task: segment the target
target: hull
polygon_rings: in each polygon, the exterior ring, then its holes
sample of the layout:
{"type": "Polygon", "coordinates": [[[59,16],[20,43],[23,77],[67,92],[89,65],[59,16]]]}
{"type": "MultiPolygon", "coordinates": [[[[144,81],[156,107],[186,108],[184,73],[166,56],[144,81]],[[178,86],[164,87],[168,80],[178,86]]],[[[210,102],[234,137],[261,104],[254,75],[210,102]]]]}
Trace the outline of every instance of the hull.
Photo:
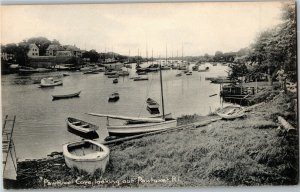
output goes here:
{"type": "Polygon", "coordinates": [[[107,165],[109,161],[109,156],[110,152],[108,148],[107,147],[103,145],[90,140],[85,140],[83,141],[66,144],[63,147],[63,154],[65,159],[66,165],[70,168],[76,168],[79,170],[84,171],[90,174],[92,174],[97,170],[101,170],[102,173],[104,173],[107,165]],[[87,152],[80,155],[77,154],[83,151],[81,150],[86,150],[87,152]]]}
{"type": "Polygon", "coordinates": [[[111,126],[107,126],[108,132],[110,136],[127,136],[145,133],[155,131],[171,128],[176,127],[177,125],[177,121],[175,120],[168,120],[170,121],[166,121],[159,123],[154,123],[136,124],[123,125],[111,126]]]}
{"type": "Polygon", "coordinates": [[[86,133],[93,132],[97,129],[98,129],[98,127],[92,124],[88,123],[84,121],[79,120],[74,118],[68,118],[67,120],[67,124],[69,127],[70,128],[74,130],[78,131],[82,133],[86,133]]]}
{"type": "Polygon", "coordinates": [[[46,83],[41,83],[40,86],[43,87],[52,87],[56,86],[63,85],[63,82],[62,81],[58,81],[56,82],[48,84],[46,83]]]}
{"type": "Polygon", "coordinates": [[[70,94],[58,95],[52,95],[53,99],[64,99],[68,98],[77,97],[80,95],[81,91],[78,92],[70,94]]]}
{"type": "Polygon", "coordinates": [[[233,119],[241,117],[245,115],[245,109],[241,107],[232,106],[228,106],[223,109],[223,111],[220,111],[216,112],[217,115],[224,119],[233,119]]]}

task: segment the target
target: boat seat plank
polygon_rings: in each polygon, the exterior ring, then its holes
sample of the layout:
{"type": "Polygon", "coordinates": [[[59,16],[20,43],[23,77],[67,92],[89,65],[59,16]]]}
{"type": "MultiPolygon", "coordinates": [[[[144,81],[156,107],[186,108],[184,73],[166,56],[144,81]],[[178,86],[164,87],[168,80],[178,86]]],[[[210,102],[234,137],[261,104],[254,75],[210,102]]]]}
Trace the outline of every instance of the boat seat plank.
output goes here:
{"type": "Polygon", "coordinates": [[[76,122],[72,122],[73,125],[78,125],[82,123],[78,121],[77,121],[76,122]]]}
{"type": "Polygon", "coordinates": [[[85,124],[83,125],[81,126],[85,128],[89,127],[89,124],[85,124]]]}

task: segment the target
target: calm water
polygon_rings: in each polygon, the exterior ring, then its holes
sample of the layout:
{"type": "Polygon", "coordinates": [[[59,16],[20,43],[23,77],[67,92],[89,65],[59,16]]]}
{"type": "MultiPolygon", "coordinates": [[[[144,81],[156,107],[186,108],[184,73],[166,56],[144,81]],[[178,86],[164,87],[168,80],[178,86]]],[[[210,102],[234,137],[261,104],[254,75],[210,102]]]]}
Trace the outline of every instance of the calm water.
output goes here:
{"type": "MultiPolygon", "coordinates": [[[[99,125],[98,135],[101,142],[108,134],[106,128],[106,118],[96,117],[86,115],[87,112],[145,117],[150,115],[146,108],[146,100],[149,96],[160,103],[159,73],[148,73],[149,81],[134,81],[128,77],[119,77],[119,84],[113,84],[111,79],[107,78],[104,73],[84,75],[80,72],[71,72],[69,76],[63,77],[63,86],[58,86],[54,88],[39,88],[38,84],[32,84],[33,80],[38,80],[43,77],[54,76],[62,76],[62,72],[54,72],[50,74],[34,74],[27,76],[21,76],[17,74],[7,75],[2,76],[2,99],[3,115],[16,115],[17,117],[14,134],[14,140],[18,157],[20,160],[44,157],[54,151],[61,151],[64,143],[80,139],[81,138],[68,132],[65,120],[69,116],[77,118],[99,125]],[[52,94],[69,92],[81,90],[81,94],[79,98],[52,101],[52,94]],[[117,91],[120,95],[120,100],[115,103],[108,103],[108,98],[111,93],[117,91]]],[[[205,81],[205,77],[209,77],[221,75],[226,75],[227,67],[219,64],[216,66],[206,63],[205,65],[210,67],[210,72],[194,72],[190,77],[184,74],[180,77],[174,77],[180,71],[174,70],[162,71],[163,75],[163,80],[165,104],[165,109],[166,113],[171,112],[175,118],[185,114],[195,114],[205,115],[221,105],[219,95],[220,85],[216,84],[210,84],[209,81],[205,81]],[[210,97],[208,96],[217,92],[218,96],[210,97]]],[[[135,68],[129,70],[131,76],[135,76],[135,68]]]]}

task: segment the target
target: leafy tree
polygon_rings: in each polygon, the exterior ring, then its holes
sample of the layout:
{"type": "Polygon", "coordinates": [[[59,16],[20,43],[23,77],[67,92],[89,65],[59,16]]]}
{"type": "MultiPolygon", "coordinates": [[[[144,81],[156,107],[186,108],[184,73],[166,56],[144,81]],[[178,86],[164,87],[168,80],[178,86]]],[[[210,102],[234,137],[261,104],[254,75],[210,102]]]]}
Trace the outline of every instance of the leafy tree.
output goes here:
{"type": "Polygon", "coordinates": [[[46,51],[46,50],[51,43],[51,41],[44,37],[33,37],[27,40],[28,45],[29,44],[35,44],[37,45],[39,49],[39,53],[41,56],[45,55],[46,51]]]}

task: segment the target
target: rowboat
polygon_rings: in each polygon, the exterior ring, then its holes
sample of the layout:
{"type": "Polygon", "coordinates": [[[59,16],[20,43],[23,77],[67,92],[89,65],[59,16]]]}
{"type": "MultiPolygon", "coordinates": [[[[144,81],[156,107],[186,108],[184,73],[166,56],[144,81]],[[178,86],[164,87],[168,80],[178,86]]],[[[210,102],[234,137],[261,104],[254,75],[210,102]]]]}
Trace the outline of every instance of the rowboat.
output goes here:
{"type": "Polygon", "coordinates": [[[152,114],[159,114],[159,104],[154,100],[150,98],[149,97],[146,101],[147,105],[147,110],[152,114]]]}
{"type": "Polygon", "coordinates": [[[117,71],[111,71],[107,70],[109,71],[105,71],[104,75],[113,75],[117,74],[117,71]]]}
{"type": "Polygon", "coordinates": [[[113,82],[114,84],[118,83],[118,79],[114,79],[113,82]]]}
{"type": "Polygon", "coordinates": [[[101,171],[101,173],[104,173],[107,165],[109,161],[109,157],[110,151],[108,147],[104,146],[104,145],[91,140],[85,140],[81,141],[64,144],[63,146],[63,153],[66,165],[70,168],[75,168],[82,171],[92,174],[96,172],[97,171],[101,171]]]}
{"type": "Polygon", "coordinates": [[[82,73],[84,74],[99,74],[99,72],[98,71],[90,70],[91,71],[86,71],[82,73]]]}
{"type": "Polygon", "coordinates": [[[98,126],[92,124],[75,118],[69,117],[68,117],[66,121],[67,121],[67,125],[72,129],[78,131],[82,133],[88,133],[93,132],[98,129],[98,126]]]}
{"type": "Polygon", "coordinates": [[[129,76],[129,72],[127,71],[121,71],[117,73],[119,74],[117,75],[122,76],[129,76]]]}
{"type": "Polygon", "coordinates": [[[177,126],[177,120],[172,118],[166,117],[164,110],[163,88],[162,80],[162,76],[161,67],[160,69],[160,78],[162,109],[162,117],[154,118],[129,117],[125,116],[113,115],[107,114],[89,113],[86,114],[99,117],[106,117],[107,121],[107,129],[110,136],[117,136],[121,137],[151,132],[161,130],[169,129],[173,128],[177,126]],[[127,122],[123,125],[110,125],[109,122],[109,118],[123,120],[133,122],[129,124],[127,122]]]}
{"type": "Polygon", "coordinates": [[[136,81],[141,81],[148,80],[148,77],[146,76],[136,76],[138,77],[134,77],[133,80],[136,81]]]}
{"type": "Polygon", "coordinates": [[[192,72],[190,71],[185,74],[187,75],[192,75],[192,72]]]}
{"type": "Polygon", "coordinates": [[[81,91],[77,91],[79,92],[72,93],[62,94],[52,95],[53,99],[53,100],[58,99],[65,99],[69,98],[78,97],[80,95],[81,91]]]}
{"type": "Polygon", "coordinates": [[[176,73],[176,77],[178,77],[182,76],[182,73],[178,73],[177,75],[176,73]]]}
{"type": "Polygon", "coordinates": [[[61,85],[63,84],[62,80],[55,80],[52,78],[44,78],[42,79],[41,80],[40,87],[51,87],[61,85]]]}
{"type": "Polygon", "coordinates": [[[199,69],[198,72],[205,72],[209,71],[209,67],[204,68],[206,69],[199,69]]]}
{"type": "Polygon", "coordinates": [[[245,115],[245,109],[242,107],[238,105],[232,105],[225,107],[217,111],[216,112],[217,115],[224,119],[233,119],[241,117],[245,115]]]}
{"type": "Polygon", "coordinates": [[[110,95],[108,101],[110,102],[114,102],[119,100],[119,93],[114,93],[110,95]]]}

